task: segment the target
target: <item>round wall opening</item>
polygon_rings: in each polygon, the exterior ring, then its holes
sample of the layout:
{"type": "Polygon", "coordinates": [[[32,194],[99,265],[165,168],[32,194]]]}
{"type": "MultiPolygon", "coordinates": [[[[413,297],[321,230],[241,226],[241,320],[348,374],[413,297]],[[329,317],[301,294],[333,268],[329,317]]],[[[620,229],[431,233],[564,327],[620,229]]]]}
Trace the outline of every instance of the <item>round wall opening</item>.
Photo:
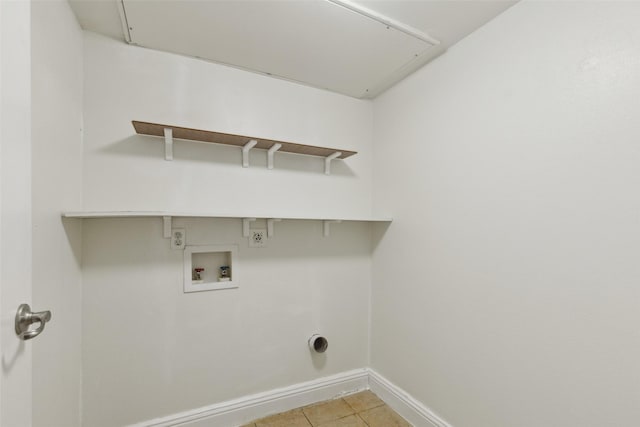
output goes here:
{"type": "Polygon", "coordinates": [[[318,334],[314,334],[309,340],[309,345],[312,351],[316,352],[317,353],[323,353],[327,350],[328,346],[328,340],[324,337],[318,334]]]}

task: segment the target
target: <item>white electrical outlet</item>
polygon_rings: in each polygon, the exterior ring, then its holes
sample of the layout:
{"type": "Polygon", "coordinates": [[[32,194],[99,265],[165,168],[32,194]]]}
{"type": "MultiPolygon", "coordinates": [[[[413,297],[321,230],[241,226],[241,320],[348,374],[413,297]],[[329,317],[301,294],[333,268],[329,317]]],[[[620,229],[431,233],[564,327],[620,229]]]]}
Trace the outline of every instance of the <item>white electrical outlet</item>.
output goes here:
{"type": "Polygon", "coordinates": [[[185,248],[186,237],[186,233],[184,228],[173,228],[171,234],[171,249],[176,250],[181,250],[185,248]]]}
{"type": "Polygon", "coordinates": [[[249,233],[249,247],[267,247],[267,233],[265,229],[251,229],[249,233]]]}

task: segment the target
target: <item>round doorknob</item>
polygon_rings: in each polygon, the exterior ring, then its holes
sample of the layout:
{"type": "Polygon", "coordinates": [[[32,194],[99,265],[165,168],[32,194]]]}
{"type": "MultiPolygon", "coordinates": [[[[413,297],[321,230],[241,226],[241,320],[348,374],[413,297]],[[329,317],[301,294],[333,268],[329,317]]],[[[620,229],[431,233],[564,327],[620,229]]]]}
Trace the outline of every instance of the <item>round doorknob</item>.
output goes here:
{"type": "Polygon", "coordinates": [[[46,323],[51,320],[51,311],[33,312],[28,304],[21,304],[18,308],[15,319],[15,330],[20,340],[28,340],[34,338],[43,332],[46,323]],[[30,330],[29,327],[35,323],[39,323],[39,325],[36,329],[30,330]]]}

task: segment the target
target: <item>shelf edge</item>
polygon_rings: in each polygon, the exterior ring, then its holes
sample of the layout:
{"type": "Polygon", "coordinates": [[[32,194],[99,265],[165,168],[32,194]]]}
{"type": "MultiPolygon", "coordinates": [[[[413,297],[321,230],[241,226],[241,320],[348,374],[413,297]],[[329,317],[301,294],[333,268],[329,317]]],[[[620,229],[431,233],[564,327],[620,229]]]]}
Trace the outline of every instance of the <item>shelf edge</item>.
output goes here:
{"type": "Polygon", "coordinates": [[[252,140],[257,141],[256,148],[266,150],[270,148],[275,144],[282,144],[281,152],[319,157],[325,157],[333,153],[341,153],[337,158],[343,160],[356,154],[356,151],[335,148],[290,142],[221,132],[210,131],[173,125],[168,125],[156,123],[132,120],[132,124],[137,134],[158,137],[164,137],[164,128],[172,129],[174,139],[226,145],[242,147],[247,141],[252,140]],[[317,154],[318,149],[324,154],[317,154]]]}
{"type": "Polygon", "coordinates": [[[383,217],[322,217],[300,216],[264,215],[250,215],[206,213],[159,211],[66,211],[61,213],[62,218],[94,219],[105,218],[161,218],[166,216],[171,217],[198,218],[235,218],[239,219],[246,218],[256,218],[265,219],[276,218],[286,220],[305,220],[328,221],[337,220],[341,221],[366,222],[392,222],[393,218],[383,217]]]}

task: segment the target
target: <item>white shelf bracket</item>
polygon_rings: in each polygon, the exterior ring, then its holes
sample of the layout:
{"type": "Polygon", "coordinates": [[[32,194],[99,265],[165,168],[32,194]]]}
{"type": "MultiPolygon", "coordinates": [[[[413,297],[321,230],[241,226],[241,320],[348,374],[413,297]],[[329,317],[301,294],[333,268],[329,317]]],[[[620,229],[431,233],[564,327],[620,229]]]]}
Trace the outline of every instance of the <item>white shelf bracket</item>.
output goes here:
{"type": "Polygon", "coordinates": [[[274,145],[270,147],[267,153],[268,169],[273,169],[274,165],[274,156],[275,152],[279,150],[282,146],[283,145],[279,143],[275,143],[274,145]]]}
{"type": "Polygon", "coordinates": [[[343,221],[339,220],[324,220],[323,223],[323,237],[329,237],[330,233],[330,224],[333,223],[340,223],[343,221]]]}
{"type": "Polygon", "coordinates": [[[249,167],[249,151],[257,144],[257,140],[251,140],[245,144],[242,149],[242,165],[245,169],[249,167]]]}
{"type": "Polygon", "coordinates": [[[278,218],[269,218],[271,219],[267,219],[267,237],[269,238],[274,236],[274,222],[279,222],[282,220],[278,218]]]}
{"type": "Polygon", "coordinates": [[[171,237],[172,223],[172,217],[170,216],[163,216],[163,237],[165,238],[169,238],[171,237]]]}
{"type": "Polygon", "coordinates": [[[255,219],[257,218],[243,218],[242,221],[242,229],[243,237],[249,237],[250,229],[250,223],[257,220],[255,219]]]}
{"type": "Polygon", "coordinates": [[[335,152],[325,158],[325,174],[330,176],[331,172],[331,161],[337,158],[342,155],[342,152],[335,152]]]}
{"type": "Polygon", "coordinates": [[[164,128],[165,144],[165,160],[168,161],[172,161],[173,159],[173,135],[172,128],[164,128]]]}

